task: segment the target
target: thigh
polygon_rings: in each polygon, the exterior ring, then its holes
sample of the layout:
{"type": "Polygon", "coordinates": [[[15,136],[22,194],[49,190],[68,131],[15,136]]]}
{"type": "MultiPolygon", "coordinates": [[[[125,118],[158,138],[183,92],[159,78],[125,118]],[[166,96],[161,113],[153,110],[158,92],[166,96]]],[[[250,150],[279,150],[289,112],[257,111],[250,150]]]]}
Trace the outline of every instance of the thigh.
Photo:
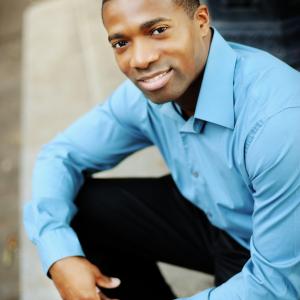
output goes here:
{"type": "Polygon", "coordinates": [[[215,275],[215,285],[218,286],[225,282],[229,279],[234,275],[240,272],[245,264],[250,258],[250,251],[239,244],[225,232],[218,229],[215,234],[214,243],[214,253],[215,275]]]}
{"type": "Polygon", "coordinates": [[[78,208],[78,213],[73,221],[73,225],[86,252],[93,254],[101,249],[101,251],[126,254],[130,257],[139,257],[151,261],[161,261],[209,273],[214,273],[214,262],[212,247],[214,242],[215,230],[202,211],[182,196],[169,175],[159,178],[96,179],[88,179],[80,191],[76,200],[78,208]]]}

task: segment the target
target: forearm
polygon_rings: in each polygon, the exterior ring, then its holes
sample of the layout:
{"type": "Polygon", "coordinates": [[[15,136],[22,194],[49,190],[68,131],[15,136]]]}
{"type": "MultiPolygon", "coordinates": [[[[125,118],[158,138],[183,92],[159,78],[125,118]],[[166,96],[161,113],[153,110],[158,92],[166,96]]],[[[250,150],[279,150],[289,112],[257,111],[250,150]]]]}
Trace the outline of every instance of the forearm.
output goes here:
{"type": "Polygon", "coordinates": [[[42,262],[43,270],[47,272],[52,263],[66,256],[80,256],[84,255],[79,242],[75,233],[69,226],[71,220],[76,212],[76,207],[73,202],[79,189],[83,182],[83,178],[82,171],[79,166],[73,166],[74,162],[70,162],[70,156],[72,151],[62,148],[63,140],[63,136],[59,136],[49,144],[44,146],[38,157],[35,165],[32,186],[32,201],[26,204],[24,212],[24,222],[26,230],[30,238],[37,247],[42,262]]]}
{"type": "Polygon", "coordinates": [[[91,173],[111,168],[128,155],[149,145],[149,141],[141,135],[133,134],[129,128],[120,125],[115,119],[115,113],[112,113],[108,102],[101,106],[97,106],[74,123],[61,134],[48,144],[43,147],[37,159],[33,174],[32,201],[26,205],[24,219],[27,232],[31,240],[37,245],[43,264],[45,272],[54,261],[65,256],[83,255],[78,239],[69,225],[77,209],[74,203],[77,194],[84,181],[84,172],[91,173]]]}

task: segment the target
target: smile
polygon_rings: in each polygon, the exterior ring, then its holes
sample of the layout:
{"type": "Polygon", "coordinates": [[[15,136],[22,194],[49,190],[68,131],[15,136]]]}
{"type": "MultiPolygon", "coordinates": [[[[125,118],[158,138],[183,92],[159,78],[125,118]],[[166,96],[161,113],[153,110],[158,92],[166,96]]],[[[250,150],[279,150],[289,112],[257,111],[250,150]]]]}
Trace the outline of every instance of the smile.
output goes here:
{"type": "Polygon", "coordinates": [[[168,83],[171,78],[173,74],[173,69],[170,69],[170,70],[157,74],[155,74],[152,76],[145,77],[138,80],[138,84],[141,88],[141,89],[151,92],[149,91],[154,91],[158,90],[162,88],[168,83]]]}

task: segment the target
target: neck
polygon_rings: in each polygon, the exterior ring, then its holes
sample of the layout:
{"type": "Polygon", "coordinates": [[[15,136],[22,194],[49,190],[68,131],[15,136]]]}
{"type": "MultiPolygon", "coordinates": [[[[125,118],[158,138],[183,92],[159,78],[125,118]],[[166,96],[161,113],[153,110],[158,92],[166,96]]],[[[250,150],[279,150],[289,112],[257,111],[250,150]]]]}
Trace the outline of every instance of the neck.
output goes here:
{"type": "Polygon", "coordinates": [[[200,75],[193,82],[188,89],[176,102],[180,107],[184,114],[189,117],[194,115],[201,86],[204,72],[203,70],[200,75]]]}
{"type": "Polygon", "coordinates": [[[199,95],[202,82],[204,74],[206,64],[208,56],[212,38],[213,33],[211,28],[209,35],[208,33],[206,44],[207,42],[207,52],[205,58],[205,62],[203,68],[201,72],[198,76],[184,93],[176,102],[180,107],[184,115],[188,117],[190,117],[194,115],[199,95]]]}

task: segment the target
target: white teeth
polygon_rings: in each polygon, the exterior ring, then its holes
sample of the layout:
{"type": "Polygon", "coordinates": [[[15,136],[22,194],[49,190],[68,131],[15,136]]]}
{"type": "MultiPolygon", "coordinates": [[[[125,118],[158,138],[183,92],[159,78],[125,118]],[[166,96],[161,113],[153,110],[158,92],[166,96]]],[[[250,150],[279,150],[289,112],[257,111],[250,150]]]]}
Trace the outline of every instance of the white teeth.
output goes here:
{"type": "Polygon", "coordinates": [[[164,73],[158,75],[152,78],[144,80],[144,82],[149,82],[147,83],[154,82],[165,76],[168,72],[164,72],[164,73]]]}

